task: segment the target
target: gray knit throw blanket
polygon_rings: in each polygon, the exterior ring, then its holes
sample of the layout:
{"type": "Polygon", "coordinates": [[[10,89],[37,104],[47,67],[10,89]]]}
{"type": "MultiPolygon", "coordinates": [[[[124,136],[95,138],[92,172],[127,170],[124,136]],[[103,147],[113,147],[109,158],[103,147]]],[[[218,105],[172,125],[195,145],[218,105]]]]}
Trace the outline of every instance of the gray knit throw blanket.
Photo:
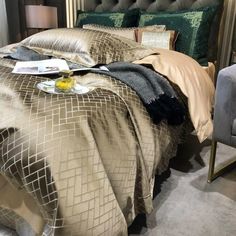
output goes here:
{"type": "Polygon", "coordinates": [[[161,120],[166,119],[170,125],[178,125],[182,123],[185,119],[186,111],[182,103],[178,99],[176,94],[174,90],[166,78],[161,75],[153,70],[141,65],[131,63],[123,62],[115,62],[105,66],[110,70],[108,71],[103,71],[95,72],[111,76],[114,78],[119,80],[126,84],[134,90],[135,90],[138,95],[142,101],[152,119],[154,123],[158,124],[161,120]]]}

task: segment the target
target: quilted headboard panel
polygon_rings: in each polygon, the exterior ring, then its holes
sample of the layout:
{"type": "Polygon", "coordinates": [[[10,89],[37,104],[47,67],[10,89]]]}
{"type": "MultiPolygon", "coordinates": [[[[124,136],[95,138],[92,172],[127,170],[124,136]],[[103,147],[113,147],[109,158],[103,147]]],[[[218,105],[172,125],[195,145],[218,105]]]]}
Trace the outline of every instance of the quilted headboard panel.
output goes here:
{"type": "Polygon", "coordinates": [[[213,5],[219,2],[222,6],[219,11],[214,20],[210,35],[209,42],[209,46],[208,57],[209,61],[216,61],[217,57],[218,39],[220,23],[221,15],[222,15],[223,7],[224,0],[84,0],[84,9],[87,11],[97,11],[101,12],[106,11],[120,11],[128,9],[136,8],[140,8],[140,9],[148,12],[167,11],[175,11],[189,9],[195,9],[199,8],[213,5]]]}
{"type": "Polygon", "coordinates": [[[96,11],[116,11],[134,8],[139,8],[148,12],[163,11],[167,10],[170,11],[174,11],[193,8],[192,9],[201,7],[208,6],[215,4],[217,1],[220,2],[221,0],[85,0],[84,5],[85,10],[96,11]]]}

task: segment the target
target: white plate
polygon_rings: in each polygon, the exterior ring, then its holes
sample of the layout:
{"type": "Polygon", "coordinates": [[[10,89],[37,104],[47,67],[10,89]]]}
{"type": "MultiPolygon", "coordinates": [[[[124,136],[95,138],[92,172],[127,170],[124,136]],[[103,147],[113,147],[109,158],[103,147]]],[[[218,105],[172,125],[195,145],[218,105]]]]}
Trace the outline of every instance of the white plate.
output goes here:
{"type": "Polygon", "coordinates": [[[47,93],[56,94],[83,94],[88,92],[92,89],[87,88],[89,87],[82,86],[78,84],[77,83],[71,92],[62,93],[64,92],[59,92],[55,90],[55,81],[51,80],[49,81],[44,81],[37,84],[37,88],[47,93]]]}

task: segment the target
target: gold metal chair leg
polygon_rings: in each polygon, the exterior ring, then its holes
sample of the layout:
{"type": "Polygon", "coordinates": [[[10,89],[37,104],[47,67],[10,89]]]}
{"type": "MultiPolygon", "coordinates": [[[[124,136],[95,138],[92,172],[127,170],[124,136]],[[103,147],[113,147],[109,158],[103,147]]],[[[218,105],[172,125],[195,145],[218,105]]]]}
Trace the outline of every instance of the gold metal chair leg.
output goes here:
{"type": "Polygon", "coordinates": [[[208,183],[210,183],[215,179],[226,172],[227,171],[231,169],[236,166],[236,160],[230,160],[224,164],[224,165],[220,167],[215,170],[215,164],[216,154],[217,142],[213,140],[212,142],[211,149],[211,154],[209,164],[208,179],[208,183]]]}
{"type": "Polygon", "coordinates": [[[208,183],[210,183],[214,180],[214,176],[215,162],[216,153],[217,143],[216,141],[212,140],[211,151],[209,164],[208,179],[208,183]]]}

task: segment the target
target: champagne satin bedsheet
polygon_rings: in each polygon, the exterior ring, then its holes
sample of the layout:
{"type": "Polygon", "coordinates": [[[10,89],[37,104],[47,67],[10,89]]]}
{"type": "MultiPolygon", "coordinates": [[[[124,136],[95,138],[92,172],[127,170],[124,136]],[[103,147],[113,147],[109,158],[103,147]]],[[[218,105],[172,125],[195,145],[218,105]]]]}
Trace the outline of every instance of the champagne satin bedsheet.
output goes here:
{"type": "Polygon", "coordinates": [[[0,182],[0,200],[0,223],[15,229],[25,226],[34,235],[54,235],[58,236],[83,235],[127,235],[127,227],[132,221],[137,213],[144,212],[149,213],[152,209],[152,194],[153,180],[157,170],[162,171],[167,164],[170,157],[174,155],[181,131],[181,127],[170,127],[163,121],[158,126],[152,123],[145,109],[134,91],[122,83],[109,77],[93,74],[89,74],[76,78],[79,82],[93,89],[89,93],[81,95],[53,95],[44,93],[36,88],[37,83],[49,79],[44,77],[11,74],[14,63],[6,59],[0,59],[0,165],[1,169],[0,182]]]}

